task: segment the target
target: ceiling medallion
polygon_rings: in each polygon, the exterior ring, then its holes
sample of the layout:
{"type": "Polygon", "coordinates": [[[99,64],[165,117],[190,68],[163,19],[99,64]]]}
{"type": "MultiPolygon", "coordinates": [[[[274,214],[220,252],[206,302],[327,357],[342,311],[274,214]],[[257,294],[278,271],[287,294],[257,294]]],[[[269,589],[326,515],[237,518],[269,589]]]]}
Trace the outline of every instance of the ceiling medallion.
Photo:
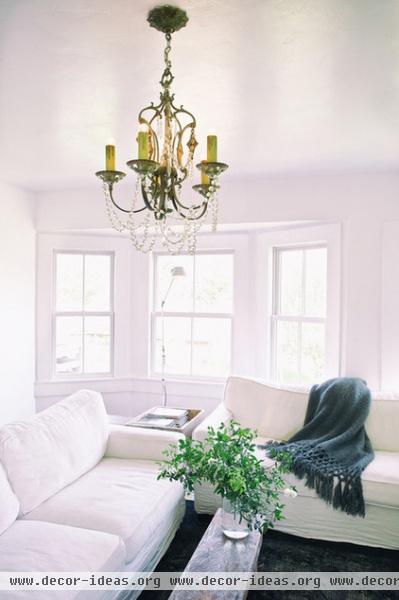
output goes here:
{"type": "Polygon", "coordinates": [[[172,34],[186,25],[188,18],[185,11],[177,7],[167,5],[153,8],[147,17],[150,25],[165,34],[166,42],[164,53],[165,68],[161,80],[160,102],[142,109],[138,115],[139,129],[137,140],[138,144],[138,157],[126,163],[137,175],[137,181],[130,207],[123,208],[114,200],[114,185],[127,175],[115,167],[115,144],[106,145],[106,169],[95,174],[103,181],[107,212],[112,225],[118,232],[127,231],[134,246],[138,251],[149,252],[158,246],[174,254],[184,251],[194,254],[196,250],[196,239],[201,226],[210,215],[213,232],[217,228],[219,175],[229,167],[217,160],[217,135],[207,135],[207,159],[196,165],[201,175],[201,182],[191,186],[201,198],[195,203],[186,205],[181,196],[183,185],[192,179],[194,155],[198,144],[195,136],[196,120],[193,114],[180,105],[176,105],[171,88],[173,77],[170,56],[172,34]],[[137,201],[140,194],[142,206],[137,208],[137,201]],[[143,217],[138,223],[137,216],[140,212],[143,217]]]}

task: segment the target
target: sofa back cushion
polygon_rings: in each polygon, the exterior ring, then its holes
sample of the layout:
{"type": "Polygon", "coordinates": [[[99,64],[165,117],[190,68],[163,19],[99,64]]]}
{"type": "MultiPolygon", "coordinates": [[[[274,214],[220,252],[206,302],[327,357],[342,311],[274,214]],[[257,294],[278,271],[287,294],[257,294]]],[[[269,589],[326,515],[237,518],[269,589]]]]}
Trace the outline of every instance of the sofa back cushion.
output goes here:
{"type": "Polygon", "coordinates": [[[278,440],[287,440],[302,427],[306,412],[308,396],[307,392],[283,389],[258,382],[237,377],[230,377],[227,382],[225,390],[224,403],[232,413],[234,418],[244,426],[257,430],[259,436],[271,438],[278,440]]]}
{"type": "Polygon", "coordinates": [[[104,455],[108,436],[108,421],[102,397],[99,393],[88,390],[81,390],[28,419],[8,424],[0,429],[0,461],[4,467],[11,485],[20,502],[20,513],[26,514],[35,508],[48,498],[78,478],[96,465],[104,455]]]}
{"type": "MultiPolygon", "coordinates": [[[[257,430],[259,436],[282,440],[287,440],[303,426],[307,406],[309,391],[304,389],[286,389],[250,380],[234,377],[227,380],[224,399],[224,404],[232,413],[234,418],[243,425],[257,430]]],[[[381,392],[372,394],[370,413],[366,422],[366,429],[375,450],[399,452],[399,395],[390,395],[381,392]]]]}
{"type": "Polygon", "coordinates": [[[374,449],[384,451],[399,452],[399,395],[380,392],[373,392],[370,413],[366,422],[366,429],[374,449]]]}
{"type": "Polygon", "coordinates": [[[19,504],[18,500],[10,486],[5,471],[0,463],[0,536],[16,519],[19,512],[19,504]]]}

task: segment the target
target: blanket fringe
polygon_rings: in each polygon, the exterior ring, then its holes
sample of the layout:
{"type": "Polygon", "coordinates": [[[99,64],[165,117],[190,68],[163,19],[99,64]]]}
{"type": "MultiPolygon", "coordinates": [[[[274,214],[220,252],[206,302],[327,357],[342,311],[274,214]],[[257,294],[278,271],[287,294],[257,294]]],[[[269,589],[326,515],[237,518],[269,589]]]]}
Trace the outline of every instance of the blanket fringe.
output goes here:
{"type": "Polygon", "coordinates": [[[364,517],[365,515],[365,508],[362,491],[361,479],[360,475],[352,476],[336,476],[334,473],[330,474],[323,473],[314,462],[310,463],[295,457],[292,470],[299,479],[305,479],[305,486],[315,490],[318,496],[322,498],[325,502],[333,506],[334,509],[340,509],[352,516],[358,515],[364,517]]]}

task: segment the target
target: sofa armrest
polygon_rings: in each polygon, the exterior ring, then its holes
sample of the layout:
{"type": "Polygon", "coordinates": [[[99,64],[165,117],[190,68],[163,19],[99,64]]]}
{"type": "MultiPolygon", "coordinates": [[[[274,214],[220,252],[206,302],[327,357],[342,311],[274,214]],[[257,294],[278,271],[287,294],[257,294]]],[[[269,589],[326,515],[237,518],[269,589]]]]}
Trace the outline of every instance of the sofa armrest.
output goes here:
{"type": "Polygon", "coordinates": [[[227,425],[229,421],[233,419],[233,415],[223,403],[220,403],[217,407],[210,415],[204,419],[194,431],[192,436],[195,440],[199,441],[203,441],[206,437],[208,432],[208,427],[211,426],[215,428],[218,428],[220,424],[224,423],[227,425]]]}
{"type": "Polygon", "coordinates": [[[109,425],[109,436],[105,453],[105,457],[109,457],[126,459],[149,460],[155,461],[164,459],[163,451],[172,443],[177,444],[180,439],[184,439],[183,435],[178,433],[168,431],[153,429],[149,429],[119,425],[109,425]]]}

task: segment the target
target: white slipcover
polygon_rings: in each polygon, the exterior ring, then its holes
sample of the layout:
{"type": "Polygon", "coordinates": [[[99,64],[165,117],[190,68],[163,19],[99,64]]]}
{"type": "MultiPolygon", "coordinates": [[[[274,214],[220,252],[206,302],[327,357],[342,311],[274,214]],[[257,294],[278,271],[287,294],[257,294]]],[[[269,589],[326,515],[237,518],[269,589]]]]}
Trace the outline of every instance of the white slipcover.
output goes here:
{"type": "Polygon", "coordinates": [[[2,533],[14,522],[18,515],[19,509],[19,502],[10,486],[3,468],[0,463],[0,534],[2,533]]]}
{"type": "Polygon", "coordinates": [[[127,561],[132,561],[146,544],[155,536],[167,513],[172,510],[179,510],[179,504],[184,502],[184,491],[180,483],[156,479],[159,467],[151,461],[134,460],[113,458],[104,458],[96,467],[43,503],[29,514],[25,515],[24,519],[57,523],[101,531],[116,535],[123,539],[126,546],[127,561]]]}
{"type": "MultiPolygon", "coordinates": [[[[119,571],[123,570],[126,554],[123,542],[116,536],[98,531],[90,531],[83,529],[56,524],[31,521],[21,519],[0,536],[0,571],[29,571],[33,572],[50,571],[67,571],[74,572],[87,571],[91,572],[102,571],[119,571]]],[[[89,597],[95,599],[104,597],[104,591],[86,592],[76,590],[56,591],[50,589],[42,590],[0,591],[0,598],[21,599],[50,600],[55,597],[64,600],[89,597]]]]}
{"type": "MultiPolygon", "coordinates": [[[[370,414],[366,422],[366,428],[374,448],[375,457],[362,474],[363,489],[366,506],[366,518],[352,517],[329,506],[292,474],[286,476],[287,484],[295,485],[299,493],[296,499],[285,498],[284,519],[276,524],[277,529],[296,535],[338,541],[343,541],[388,548],[399,548],[399,437],[397,433],[399,424],[399,396],[373,392],[370,414]]],[[[261,437],[257,441],[262,443],[267,439],[287,439],[302,427],[307,405],[308,392],[280,388],[259,382],[231,376],[226,385],[224,400],[199,426],[193,433],[193,439],[202,440],[206,437],[208,426],[218,427],[220,423],[233,419],[248,427],[256,429],[261,437]]],[[[220,498],[214,494],[210,485],[204,484],[195,488],[195,506],[198,513],[213,513],[220,505],[220,498]]],[[[270,465],[270,459],[264,462],[270,465]]]]}
{"type": "MultiPolygon", "coordinates": [[[[5,466],[4,471],[0,465],[0,570],[29,571],[152,571],[166,551],[182,520],[185,508],[183,488],[178,482],[157,481],[158,467],[155,462],[163,457],[163,450],[171,443],[177,443],[182,436],[176,433],[125,427],[109,427],[101,395],[90,391],[80,391],[28,420],[4,426],[0,430],[0,460],[5,466]],[[106,449],[110,456],[104,457],[106,449]]],[[[139,595],[140,591],[56,591],[46,590],[0,592],[0,598],[47,600],[54,598],[66,600],[121,600],[127,597],[132,600],[139,595]]]]}
{"type": "Polygon", "coordinates": [[[105,454],[106,457],[113,457],[130,459],[159,461],[165,458],[163,453],[166,447],[170,444],[177,444],[179,439],[184,439],[183,435],[168,431],[164,431],[153,429],[147,429],[136,427],[114,425],[110,425],[109,430],[109,436],[105,454]]]}
{"type": "Polygon", "coordinates": [[[21,513],[26,514],[97,464],[104,454],[108,436],[108,420],[101,395],[96,392],[88,390],[81,390],[29,419],[8,424],[0,428],[0,460],[4,467],[11,485],[19,500],[21,513]]]}
{"type": "MultiPolygon", "coordinates": [[[[374,459],[366,468],[362,474],[363,495],[366,503],[384,506],[388,506],[399,509],[399,453],[393,452],[376,451],[374,459]]],[[[314,489],[305,486],[305,480],[300,480],[292,474],[286,474],[284,477],[287,484],[295,486],[300,495],[314,498],[318,498],[314,489]]],[[[256,448],[256,454],[259,460],[261,460],[266,468],[272,467],[274,463],[272,459],[266,456],[265,450],[261,448],[256,448]]],[[[255,443],[262,446],[270,440],[266,438],[256,438],[255,443]]]]}

